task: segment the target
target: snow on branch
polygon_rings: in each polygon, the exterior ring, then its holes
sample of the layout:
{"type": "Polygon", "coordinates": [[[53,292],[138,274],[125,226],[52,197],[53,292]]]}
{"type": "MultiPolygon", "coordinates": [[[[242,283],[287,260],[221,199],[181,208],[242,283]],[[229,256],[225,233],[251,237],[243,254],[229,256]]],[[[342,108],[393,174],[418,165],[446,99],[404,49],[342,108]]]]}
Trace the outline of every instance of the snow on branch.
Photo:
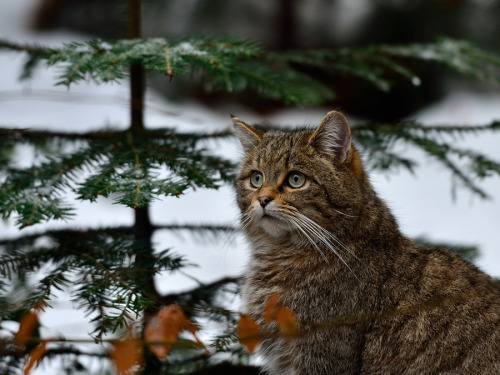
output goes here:
{"type": "Polygon", "coordinates": [[[164,74],[170,78],[187,74],[194,75],[202,80],[205,88],[215,91],[239,92],[250,89],[265,97],[291,104],[319,104],[336,96],[333,89],[304,71],[301,66],[328,72],[335,75],[351,75],[367,81],[384,91],[389,91],[395,82],[395,77],[409,80],[418,87],[421,79],[407,66],[408,60],[430,61],[438,63],[451,70],[469,77],[500,83],[500,56],[480,49],[468,42],[450,39],[439,39],[436,43],[400,45],[379,45],[351,48],[278,52],[266,51],[254,41],[234,38],[223,38],[193,37],[179,40],[169,40],[161,38],[124,40],[93,40],[88,42],[67,44],[60,48],[49,48],[13,43],[0,39],[0,49],[28,52],[29,56],[22,77],[29,77],[34,68],[42,61],[59,69],[57,84],[69,85],[82,80],[92,80],[98,82],[118,81],[127,76],[131,65],[140,64],[146,69],[164,74]]]}
{"type": "MultiPolygon", "coordinates": [[[[0,166],[4,178],[0,182],[0,215],[5,219],[15,214],[19,227],[29,226],[52,219],[68,219],[72,214],[72,207],[61,198],[67,188],[73,190],[81,200],[96,201],[99,196],[113,196],[115,201],[133,208],[145,207],[160,196],[179,196],[189,188],[202,187],[216,189],[224,182],[232,181],[235,165],[221,157],[210,155],[197,145],[199,141],[207,137],[203,135],[185,134],[177,134],[172,131],[157,131],[133,133],[126,131],[108,132],[102,137],[96,137],[97,133],[87,134],[89,141],[82,144],[70,154],[59,153],[28,168],[21,169],[10,167],[8,163],[0,166]],[[82,172],[89,174],[82,180],[82,172]]],[[[2,132],[6,135],[0,139],[0,147],[8,147],[24,141],[23,136],[29,134],[33,139],[48,138],[48,134],[12,130],[2,132]]]]}

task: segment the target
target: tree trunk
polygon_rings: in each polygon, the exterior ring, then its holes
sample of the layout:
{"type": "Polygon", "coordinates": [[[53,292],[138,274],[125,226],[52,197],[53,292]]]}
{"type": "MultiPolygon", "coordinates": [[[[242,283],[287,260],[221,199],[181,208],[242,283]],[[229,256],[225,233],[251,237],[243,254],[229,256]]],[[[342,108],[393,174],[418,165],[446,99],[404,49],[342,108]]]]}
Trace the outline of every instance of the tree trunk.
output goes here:
{"type": "MultiPolygon", "coordinates": [[[[135,210],[134,235],[139,249],[136,255],[134,267],[137,270],[135,283],[138,289],[143,297],[154,299],[156,301],[160,301],[160,297],[154,283],[154,277],[152,273],[147,271],[153,256],[152,237],[154,229],[149,218],[149,207],[137,207],[135,210]]],[[[134,133],[139,132],[145,128],[144,123],[144,104],[145,82],[145,73],[143,67],[139,64],[135,64],[130,67],[130,98],[131,120],[129,129],[132,133],[132,143],[133,141],[134,133]]],[[[128,0],[128,28],[127,33],[129,39],[134,39],[141,38],[141,10],[142,5],[141,0],[128,0]]],[[[160,372],[161,368],[161,363],[144,347],[144,359],[143,374],[155,374],[160,372]]],[[[145,311],[144,321],[147,321],[152,315],[158,311],[159,305],[156,308],[145,311]]]]}

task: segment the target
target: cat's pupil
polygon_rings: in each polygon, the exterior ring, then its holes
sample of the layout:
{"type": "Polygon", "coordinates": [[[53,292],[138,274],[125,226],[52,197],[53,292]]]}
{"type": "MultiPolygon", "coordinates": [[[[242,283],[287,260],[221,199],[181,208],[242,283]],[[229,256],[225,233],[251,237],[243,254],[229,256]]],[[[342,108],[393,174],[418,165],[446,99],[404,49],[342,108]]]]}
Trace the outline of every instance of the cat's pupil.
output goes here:
{"type": "Polygon", "coordinates": [[[298,172],[292,172],[288,175],[288,179],[287,181],[288,185],[294,188],[298,188],[304,185],[305,181],[305,177],[302,173],[298,172]]]}
{"type": "Polygon", "coordinates": [[[263,183],[263,175],[259,172],[256,171],[252,173],[250,180],[251,185],[255,188],[259,188],[263,183]]]}

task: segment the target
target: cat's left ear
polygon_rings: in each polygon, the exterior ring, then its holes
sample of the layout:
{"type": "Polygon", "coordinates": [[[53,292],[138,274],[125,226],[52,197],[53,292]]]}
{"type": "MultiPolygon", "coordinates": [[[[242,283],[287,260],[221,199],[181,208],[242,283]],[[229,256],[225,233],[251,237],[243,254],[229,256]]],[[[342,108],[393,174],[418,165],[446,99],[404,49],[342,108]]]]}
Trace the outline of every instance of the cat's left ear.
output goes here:
{"type": "Polygon", "coordinates": [[[309,142],[318,152],[326,157],[334,158],[337,162],[343,162],[347,160],[351,149],[351,131],[346,117],[341,113],[337,111],[331,111],[324,117],[315,131],[309,140],[309,142]]]}
{"type": "Polygon", "coordinates": [[[243,147],[245,154],[255,149],[261,142],[262,132],[256,129],[245,123],[235,116],[231,115],[233,126],[235,133],[243,147]]]}

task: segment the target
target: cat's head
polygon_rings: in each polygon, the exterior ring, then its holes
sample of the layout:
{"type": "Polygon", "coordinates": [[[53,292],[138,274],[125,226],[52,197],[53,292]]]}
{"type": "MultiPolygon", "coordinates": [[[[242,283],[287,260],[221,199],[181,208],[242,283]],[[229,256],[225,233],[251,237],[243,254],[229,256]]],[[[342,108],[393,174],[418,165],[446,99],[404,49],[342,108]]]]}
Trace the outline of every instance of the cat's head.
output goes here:
{"type": "Polygon", "coordinates": [[[362,200],[362,192],[366,179],[359,156],[351,142],[351,131],[345,116],[339,112],[333,110],[325,116],[316,129],[289,132],[277,131],[264,131],[254,128],[232,116],[235,132],[241,143],[245,153],[236,185],[237,189],[237,201],[243,216],[243,224],[252,231],[256,230],[276,238],[284,237],[293,234],[316,237],[322,233],[321,228],[337,232],[347,230],[346,225],[356,215],[362,200]]]}

